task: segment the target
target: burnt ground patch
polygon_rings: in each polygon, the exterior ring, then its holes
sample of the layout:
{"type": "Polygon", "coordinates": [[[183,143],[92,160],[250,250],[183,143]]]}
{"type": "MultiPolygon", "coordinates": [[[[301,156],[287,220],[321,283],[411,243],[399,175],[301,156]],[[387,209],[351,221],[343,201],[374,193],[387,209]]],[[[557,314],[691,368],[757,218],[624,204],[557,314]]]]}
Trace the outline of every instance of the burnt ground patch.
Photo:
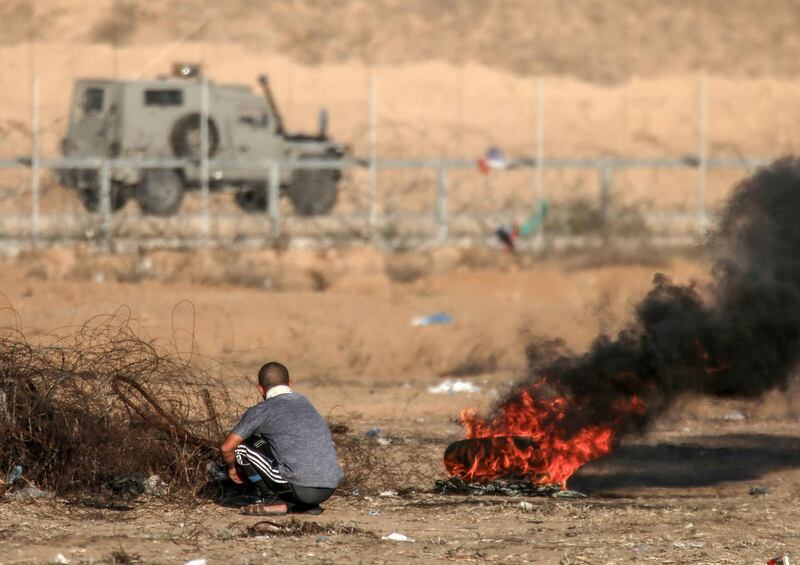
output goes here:
{"type": "Polygon", "coordinates": [[[800,437],[754,433],[717,435],[692,436],[691,442],[623,445],[608,457],[589,463],[577,472],[569,481],[570,488],[595,496],[619,489],[644,488],[685,488],[711,486],[729,482],[758,480],[769,473],[800,466],[800,437]]]}

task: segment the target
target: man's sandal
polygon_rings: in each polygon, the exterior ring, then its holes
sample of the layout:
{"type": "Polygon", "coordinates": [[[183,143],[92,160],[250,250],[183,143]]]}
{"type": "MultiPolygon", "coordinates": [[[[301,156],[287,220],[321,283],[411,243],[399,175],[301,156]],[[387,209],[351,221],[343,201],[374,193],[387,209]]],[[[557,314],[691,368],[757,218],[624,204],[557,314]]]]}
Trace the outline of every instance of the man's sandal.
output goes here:
{"type": "Polygon", "coordinates": [[[260,502],[247,505],[241,508],[241,512],[246,515],[261,516],[267,516],[284,515],[288,513],[288,506],[284,503],[264,503],[260,502]]]}

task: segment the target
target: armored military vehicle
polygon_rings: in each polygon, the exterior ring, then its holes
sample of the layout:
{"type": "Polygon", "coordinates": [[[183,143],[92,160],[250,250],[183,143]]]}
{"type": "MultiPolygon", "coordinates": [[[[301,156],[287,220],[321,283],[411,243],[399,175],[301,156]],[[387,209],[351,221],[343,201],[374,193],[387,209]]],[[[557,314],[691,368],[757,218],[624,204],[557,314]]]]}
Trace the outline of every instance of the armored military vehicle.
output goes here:
{"type": "MultiPolygon", "coordinates": [[[[170,216],[179,210],[186,190],[198,189],[201,183],[202,119],[201,102],[203,82],[198,66],[177,65],[172,75],[154,80],[114,80],[84,79],[76,81],[71,104],[66,137],[61,142],[64,157],[91,158],[115,158],[127,160],[182,159],[181,166],[163,167],[128,165],[111,168],[111,211],[121,209],[129,198],[136,198],[144,214],[170,216]]],[[[268,175],[263,167],[254,167],[253,162],[268,159],[339,159],[347,148],[328,139],[326,112],[320,112],[320,128],[316,135],[293,134],[286,131],[266,76],[258,78],[264,96],[255,95],[247,86],[208,82],[207,150],[210,161],[208,176],[210,189],[232,191],[237,204],[246,211],[264,211],[267,207],[268,175]]],[[[304,215],[324,214],[330,211],[336,203],[340,173],[338,169],[290,169],[281,167],[280,192],[287,195],[297,213],[304,215]]],[[[65,169],[57,172],[62,183],[76,190],[88,211],[97,211],[100,204],[100,172],[94,169],[65,169]]]]}

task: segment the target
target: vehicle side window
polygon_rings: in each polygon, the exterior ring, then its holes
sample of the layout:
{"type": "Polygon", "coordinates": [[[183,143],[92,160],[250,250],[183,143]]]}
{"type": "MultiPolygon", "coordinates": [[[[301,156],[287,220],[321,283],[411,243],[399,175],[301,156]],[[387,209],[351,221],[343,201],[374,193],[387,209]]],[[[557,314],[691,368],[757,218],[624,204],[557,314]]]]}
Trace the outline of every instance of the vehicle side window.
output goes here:
{"type": "Polygon", "coordinates": [[[260,108],[255,108],[243,107],[239,109],[238,118],[238,122],[254,127],[263,128],[267,126],[269,122],[266,112],[260,108]]]}
{"type": "Polygon", "coordinates": [[[144,90],[145,104],[147,106],[179,106],[183,105],[183,91],[176,89],[160,89],[156,90],[144,90]]]}
{"type": "Polygon", "coordinates": [[[84,92],[82,108],[84,115],[88,115],[101,112],[103,108],[104,100],[104,90],[101,88],[89,88],[84,92]]]}

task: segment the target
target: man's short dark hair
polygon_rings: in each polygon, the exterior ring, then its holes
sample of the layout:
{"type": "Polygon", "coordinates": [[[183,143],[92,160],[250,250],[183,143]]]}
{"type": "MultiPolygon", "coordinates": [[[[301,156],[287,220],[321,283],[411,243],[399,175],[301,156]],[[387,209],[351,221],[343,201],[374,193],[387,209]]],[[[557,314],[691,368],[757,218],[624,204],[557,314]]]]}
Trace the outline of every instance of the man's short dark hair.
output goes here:
{"type": "Polygon", "coordinates": [[[289,373],[287,368],[279,362],[271,361],[262,366],[258,373],[258,380],[260,385],[266,389],[267,389],[280,385],[287,385],[289,382],[289,373]]]}

